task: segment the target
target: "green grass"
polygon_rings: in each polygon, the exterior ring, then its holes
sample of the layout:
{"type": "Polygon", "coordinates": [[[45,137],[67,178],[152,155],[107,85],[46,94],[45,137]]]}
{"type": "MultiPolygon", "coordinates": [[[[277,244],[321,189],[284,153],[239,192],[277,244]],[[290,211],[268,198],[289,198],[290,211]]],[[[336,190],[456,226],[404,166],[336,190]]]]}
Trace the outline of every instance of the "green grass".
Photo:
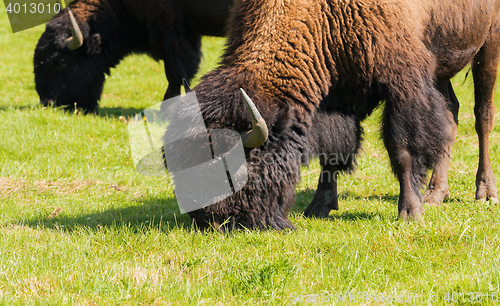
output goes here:
{"type": "MultiPolygon", "coordinates": [[[[297,200],[290,217],[299,230],[287,234],[271,231],[248,231],[227,235],[195,232],[188,217],[179,213],[171,184],[167,179],[141,176],[135,173],[129,153],[127,127],[120,115],[128,116],[161,100],[166,88],[162,65],[145,56],[131,56],[122,62],[107,79],[99,116],[69,114],[56,109],[44,109],[39,106],[33,80],[32,65],[33,50],[44,26],[12,35],[2,3],[0,17],[0,305],[291,305],[297,295],[307,295],[299,305],[309,305],[307,299],[334,297],[360,292],[398,296],[438,294],[439,304],[445,304],[445,293],[500,292],[500,212],[498,206],[474,200],[478,147],[474,130],[473,91],[470,78],[464,82],[465,72],[453,80],[461,105],[459,130],[450,170],[451,198],[440,207],[427,207],[424,221],[417,223],[396,222],[398,185],[390,170],[387,154],[378,136],[380,109],[365,124],[366,138],[357,171],[339,181],[340,211],[332,212],[328,220],[304,219],[300,214],[312,199],[319,171],[316,161],[303,170],[303,179],[297,187],[297,200]]],[[[205,57],[194,85],[204,73],[215,67],[223,44],[223,39],[205,37],[203,46],[205,57]]],[[[497,123],[491,136],[491,154],[495,172],[500,178],[500,127],[497,123]]],[[[375,301],[359,300],[343,304],[381,304],[375,301]]],[[[496,91],[496,106],[500,108],[500,91],[496,91]]],[[[468,304],[461,295],[456,304],[468,304]]],[[[426,300],[415,304],[431,304],[426,300]]],[[[388,304],[408,304],[396,301],[388,304]]]]}

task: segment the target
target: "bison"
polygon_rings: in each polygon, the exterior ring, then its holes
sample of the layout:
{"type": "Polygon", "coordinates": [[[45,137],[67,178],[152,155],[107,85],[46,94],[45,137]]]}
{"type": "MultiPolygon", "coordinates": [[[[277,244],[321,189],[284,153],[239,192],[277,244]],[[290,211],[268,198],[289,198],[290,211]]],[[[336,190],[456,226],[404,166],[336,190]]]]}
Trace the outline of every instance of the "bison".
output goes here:
{"type": "Polygon", "coordinates": [[[110,73],[110,68],[114,67],[126,56],[133,53],[144,53],[164,62],[165,72],[169,85],[164,98],[169,98],[180,94],[181,78],[191,79],[197,71],[201,56],[201,35],[223,36],[225,24],[229,13],[230,0],[193,0],[187,1],[157,0],[78,0],[69,4],[74,17],[71,23],[67,10],[62,12],[47,23],[45,31],[40,38],[34,53],[34,69],[36,89],[43,104],[54,103],[58,106],[66,106],[73,107],[76,102],[78,107],[88,112],[96,112],[106,75],[110,73]]]}
{"type": "MultiPolygon", "coordinates": [[[[430,193],[442,198],[442,173],[446,174],[450,151],[456,131],[456,117],[458,102],[448,90],[449,80],[471,61],[476,91],[476,129],[479,135],[481,150],[477,197],[497,198],[493,175],[488,155],[488,136],[493,124],[492,92],[497,70],[500,32],[499,5],[496,0],[474,1],[469,0],[417,1],[412,0],[352,1],[328,0],[239,0],[234,3],[229,23],[229,41],[220,67],[206,75],[195,89],[208,129],[234,129],[254,140],[245,142],[249,183],[233,196],[218,203],[189,213],[200,227],[211,226],[229,228],[264,228],[287,229],[294,228],[286,216],[295,198],[294,186],[300,178],[300,165],[308,162],[308,155],[333,152],[352,157],[334,165],[323,163],[324,170],[348,170],[355,164],[354,154],[359,152],[362,135],[361,122],[383,100],[384,104],[382,134],[392,167],[400,183],[400,195],[398,203],[399,220],[417,220],[422,217],[424,200],[420,191],[424,184],[427,170],[435,165],[440,177],[432,177],[430,193]],[[259,126],[247,113],[239,88],[246,91],[267,123],[269,137],[262,142],[259,126]]],[[[335,207],[336,196],[328,195],[318,200],[332,189],[331,183],[320,183],[315,199],[305,212],[310,215],[321,214],[335,207]]]]}

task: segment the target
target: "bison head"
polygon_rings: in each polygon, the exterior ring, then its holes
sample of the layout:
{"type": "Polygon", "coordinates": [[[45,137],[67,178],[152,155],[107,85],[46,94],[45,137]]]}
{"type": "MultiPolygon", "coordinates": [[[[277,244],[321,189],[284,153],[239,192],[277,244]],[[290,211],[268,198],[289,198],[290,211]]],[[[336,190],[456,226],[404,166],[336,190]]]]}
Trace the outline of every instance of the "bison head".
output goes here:
{"type": "Polygon", "coordinates": [[[295,186],[300,178],[300,165],[304,163],[310,154],[305,143],[310,140],[304,137],[305,129],[310,129],[310,124],[295,120],[302,113],[268,92],[256,79],[251,72],[242,72],[232,68],[222,67],[209,73],[198,86],[194,89],[208,130],[223,129],[231,129],[240,132],[245,150],[248,181],[244,187],[229,197],[217,203],[189,213],[199,228],[212,227],[228,230],[240,228],[267,229],[272,228],[280,230],[295,228],[288,219],[287,214],[295,198],[295,186]],[[266,122],[267,126],[263,131],[258,128],[266,122]],[[239,89],[244,88],[245,93],[239,89]]]}
{"type": "Polygon", "coordinates": [[[109,73],[109,64],[104,63],[101,54],[101,39],[99,34],[90,34],[91,30],[87,22],[78,21],[69,10],[61,14],[47,23],[46,30],[40,38],[34,53],[34,69],[36,89],[39,95],[41,103],[45,105],[50,104],[71,108],[76,106],[90,112],[95,111],[102,91],[105,73],[109,73]]]}

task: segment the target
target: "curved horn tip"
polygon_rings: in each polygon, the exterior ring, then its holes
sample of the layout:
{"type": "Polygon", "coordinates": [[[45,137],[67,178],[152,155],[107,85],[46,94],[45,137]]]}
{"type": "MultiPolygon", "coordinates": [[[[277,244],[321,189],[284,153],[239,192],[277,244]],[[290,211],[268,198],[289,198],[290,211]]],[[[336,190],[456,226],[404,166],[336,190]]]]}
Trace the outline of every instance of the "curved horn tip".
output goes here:
{"type": "Polygon", "coordinates": [[[254,148],[258,147],[262,145],[267,141],[268,137],[268,131],[267,124],[258,111],[255,105],[242,88],[239,89],[247,105],[247,108],[250,114],[252,122],[252,130],[246,131],[241,133],[242,137],[243,146],[247,148],[254,148]]]}
{"type": "Polygon", "coordinates": [[[66,47],[71,50],[75,50],[79,48],[83,45],[83,35],[74,16],[69,7],[68,8],[68,13],[70,20],[72,35],[72,36],[67,39],[66,42],[66,47]]]}
{"type": "Polygon", "coordinates": [[[260,120],[262,117],[252,100],[250,98],[242,88],[240,88],[240,91],[246,103],[246,104],[251,116],[252,116],[252,121],[253,119],[257,120],[260,120]]]}

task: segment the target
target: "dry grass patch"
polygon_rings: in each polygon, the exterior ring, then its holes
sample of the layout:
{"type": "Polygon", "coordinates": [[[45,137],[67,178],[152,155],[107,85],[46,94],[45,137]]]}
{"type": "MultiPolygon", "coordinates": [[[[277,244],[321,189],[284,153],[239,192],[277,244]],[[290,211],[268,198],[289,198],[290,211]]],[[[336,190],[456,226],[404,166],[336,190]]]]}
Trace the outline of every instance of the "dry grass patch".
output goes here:
{"type": "Polygon", "coordinates": [[[19,280],[19,288],[16,295],[22,299],[27,301],[34,296],[41,297],[49,295],[56,291],[58,289],[55,281],[47,277],[30,277],[30,278],[19,280]]]}
{"type": "Polygon", "coordinates": [[[2,178],[0,178],[0,197],[8,197],[15,193],[25,190],[26,185],[24,180],[20,179],[2,178]]]}
{"type": "Polygon", "coordinates": [[[37,190],[42,193],[49,192],[59,195],[65,195],[78,193],[84,190],[90,189],[102,184],[102,182],[85,180],[81,181],[73,181],[69,182],[63,181],[50,181],[42,180],[40,181],[36,181],[33,183],[37,190]]]}
{"type": "Polygon", "coordinates": [[[85,180],[67,181],[55,181],[45,180],[31,181],[20,178],[14,178],[4,177],[0,179],[0,197],[8,197],[30,191],[41,193],[51,193],[59,196],[63,196],[71,194],[76,194],[87,190],[96,188],[101,189],[112,189],[116,191],[123,191],[123,187],[121,187],[116,184],[108,184],[98,181],[85,180]]]}

